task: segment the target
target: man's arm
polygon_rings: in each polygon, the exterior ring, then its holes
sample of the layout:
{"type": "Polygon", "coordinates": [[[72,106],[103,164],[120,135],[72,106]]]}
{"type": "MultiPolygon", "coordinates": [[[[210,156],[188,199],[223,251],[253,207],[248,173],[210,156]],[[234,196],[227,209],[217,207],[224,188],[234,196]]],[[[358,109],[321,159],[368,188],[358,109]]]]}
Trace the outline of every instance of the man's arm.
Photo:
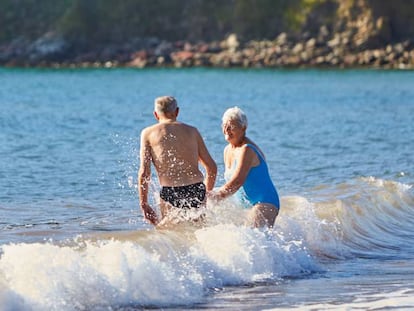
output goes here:
{"type": "Polygon", "coordinates": [[[207,191],[209,191],[213,189],[216,180],[217,172],[217,166],[215,162],[208,151],[203,139],[198,131],[197,132],[199,159],[204,168],[205,168],[206,174],[204,183],[205,183],[207,191]]]}
{"type": "Polygon", "coordinates": [[[148,202],[148,194],[150,182],[151,172],[151,158],[150,146],[148,141],[146,137],[146,132],[144,129],[141,134],[140,153],[140,167],[138,173],[138,180],[139,202],[144,215],[144,218],[152,224],[155,225],[158,223],[158,218],[155,212],[151,207],[148,202]]]}

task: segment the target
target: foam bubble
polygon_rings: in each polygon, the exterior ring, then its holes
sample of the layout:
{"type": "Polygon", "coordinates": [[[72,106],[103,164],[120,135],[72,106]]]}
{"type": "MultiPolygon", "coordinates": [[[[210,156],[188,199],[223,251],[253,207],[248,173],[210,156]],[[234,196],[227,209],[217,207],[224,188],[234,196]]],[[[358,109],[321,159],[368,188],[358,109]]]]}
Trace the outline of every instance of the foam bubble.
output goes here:
{"type": "Polygon", "coordinates": [[[2,299],[8,306],[24,306],[20,310],[70,310],[87,309],[92,307],[147,306],[168,306],[192,304],[201,301],[208,289],[227,285],[266,281],[276,281],[284,276],[307,273],[316,267],[302,243],[288,239],[280,233],[227,224],[220,224],[215,226],[183,232],[165,230],[139,233],[135,236],[121,236],[119,240],[98,240],[93,243],[87,240],[70,246],[63,246],[50,243],[16,244],[5,245],[1,248],[3,252],[0,262],[0,277],[3,284],[2,299]]]}

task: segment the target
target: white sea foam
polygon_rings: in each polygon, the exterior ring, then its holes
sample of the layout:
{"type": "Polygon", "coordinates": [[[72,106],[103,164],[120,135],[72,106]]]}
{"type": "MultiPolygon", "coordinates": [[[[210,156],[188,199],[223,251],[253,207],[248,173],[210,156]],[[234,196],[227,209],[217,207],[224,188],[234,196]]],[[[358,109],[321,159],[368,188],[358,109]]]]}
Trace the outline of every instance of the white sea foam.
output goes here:
{"type": "Polygon", "coordinates": [[[164,306],[192,304],[201,301],[204,294],[210,288],[264,281],[276,281],[281,277],[308,273],[317,267],[301,242],[290,240],[280,233],[227,224],[219,224],[214,226],[198,229],[189,238],[187,233],[181,233],[177,240],[177,232],[168,231],[145,233],[145,241],[137,239],[84,242],[74,246],[55,245],[51,243],[17,244],[3,245],[2,250],[3,254],[0,260],[0,276],[3,286],[1,292],[2,306],[11,310],[16,306],[23,310],[71,310],[110,306],[164,306]]]}
{"type": "MultiPolygon", "coordinates": [[[[0,250],[0,310],[73,310],[129,307],[134,308],[192,305],[200,302],[210,289],[215,288],[261,282],[277,283],[287,277],[301,277],[323,270],[320,259],[332,258],[341,259],[354,256],[381,256],[390,244],[401,249],[407,244],[408,227],[411,216],[406,203],[413,199],[407,188],[376,182],[372,185],[363,180],[353,184],[340,185],[324,198],[319,191],[315,201],[299,196],[281,197],[282,208],[273,230],[255,229],[243,225],[247,210],[242,209],[230,201],[218,206],[209,206],[207,213],[207,225],[201,228],[126,232],[111,232],[92,237],[81,237],[65,243],[23,243],[3,245],[0,250]],[[393,227],[394,219],[399,220],[399,230],[393,227]],[[395,229],[393,235],[387,235],[387,228],[395,229]]],[[[404,303],[402,294],[398,302],[404,303]]]]}
{"type": "Polygon", "coordinates": [[[282,198],[282,210],[277,224],[292,234],[297,234],[299,239],[303,239],[315,255],[341,259],[353,257],[376,257],[399,256],[402,250],[414,252],[412,245],[407,242],[407,237],[413,237],[412,224],[414,220],[414,212],[412,208],[414,201],[414,197],[411,191],[411,187],[397,182],[371,178],[361,178],[350,182],[329,187],[320,187],[310,194],[310,198],[295,196],[282,198]]]}
{"type": "Polygon", "coordinates": [[[0,266],[3,282],[6,286],[3,296],[3,306],[13,304],[17,301],[22,301],[36,310],[73,310],[89,308],[98,306],[137,305],[167,305],[182,303],[191,303],[199,300],[203,293],[202,277],[189,266],[182,264],[172,251],[168,260],[161,260],[160,254],[147,252],[140,246],[130,242],[111,241],[98,245],[88,244],[82,251],[72,247],[64,247],[48,244],[21,244],[4,246],[0,266]]]}
{"type": "MultiPolygon", "coordinates": [[[[296,307],[292,306],[289,310],[338,310],[387,310],[391,309],[402,310],[412,310],[414,305],[413,290],[411,289],[401,289],[403,290],[394,291],[387,294],[382,293],[378,294],[371,294],[366,296],[362,295],[355,297],[353,301],[339,304],[337,303],[325,303],[309,304],[305,306],[301,305],[296,307]]],[[[273,308],[264,310],[271,311],[282,310],[278,308],[273,308]]]]}

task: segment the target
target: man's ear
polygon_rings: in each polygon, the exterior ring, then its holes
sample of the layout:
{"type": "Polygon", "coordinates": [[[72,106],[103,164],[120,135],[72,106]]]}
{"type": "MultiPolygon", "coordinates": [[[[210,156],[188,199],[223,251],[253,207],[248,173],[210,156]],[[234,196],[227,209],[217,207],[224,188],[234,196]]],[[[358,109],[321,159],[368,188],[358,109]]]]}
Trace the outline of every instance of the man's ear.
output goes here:
{"type": "Polygon", "coordinates": [[[175,116],[177,117],[179,113],[179,107],[176,108],[175,116]]]}
{"type": "Polygon", "coordinates": [[[156,111],[153,112],[153,113],[156,120],[159,120],[159,117],[156,111]]]}

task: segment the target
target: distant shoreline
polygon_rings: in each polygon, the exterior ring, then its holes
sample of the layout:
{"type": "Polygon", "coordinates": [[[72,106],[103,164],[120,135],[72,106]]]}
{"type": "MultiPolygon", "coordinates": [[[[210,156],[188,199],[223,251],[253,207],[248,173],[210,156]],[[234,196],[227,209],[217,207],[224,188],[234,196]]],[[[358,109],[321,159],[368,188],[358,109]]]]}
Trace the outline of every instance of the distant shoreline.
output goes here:
{"type": "Polygon", "coordinates": [[[357,47],[345,44],[338,39],[314,38],[303,38],[299,40],[289,39],[287,34],[282,33],[274,40],[257,40],[240,43],[235,35],[230,35],[223,41],[191,43],[183,41],[173,42],[162,41],[152,38],[116,45],[109,45],[86,51],[74,51],[62,38],[53,36],[42,38],[33,43],[22,40],[17,40],[7,45],[0,46],[0,67],[8,67],[83,68],[116,68],[120,67],[143,68],[189,68],[194,67],[217,68],[319,68],[357,69],[361,68],[396,69],[414,69],[414,43],[406,41],[390,44],[380,48],[371,48],[357,47]]]}

